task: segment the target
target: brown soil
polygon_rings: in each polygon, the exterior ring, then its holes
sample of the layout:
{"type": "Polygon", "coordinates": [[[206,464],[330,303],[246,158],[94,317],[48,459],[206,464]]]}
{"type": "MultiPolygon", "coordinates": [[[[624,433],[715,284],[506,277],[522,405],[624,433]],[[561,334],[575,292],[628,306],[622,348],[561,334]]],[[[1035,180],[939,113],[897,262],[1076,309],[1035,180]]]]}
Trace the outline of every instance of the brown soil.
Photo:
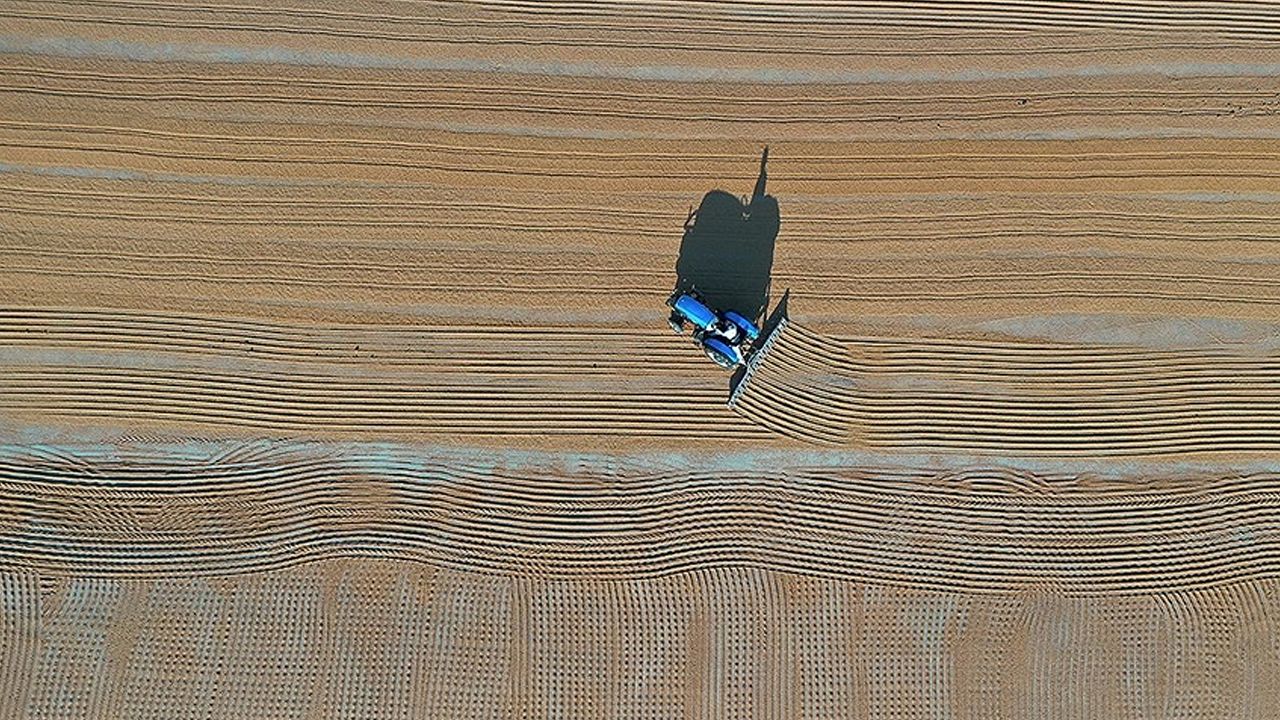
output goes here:
{"type": "Polygon", "coordinates": [[[1267,3],[794,3],[270,3],[12,2],[0,8],[0,649],[0,717],[1134,717],[1273,718],[1280,715],[1278,488],[1280,309],[1277,12],[1267,3]],[[750,194],[763,144],[781,225],[772,254],[771,301],[787,293],[789,319],[730,407],[728,377],[664,325],[685,219],[710,190],[750,194]]]}

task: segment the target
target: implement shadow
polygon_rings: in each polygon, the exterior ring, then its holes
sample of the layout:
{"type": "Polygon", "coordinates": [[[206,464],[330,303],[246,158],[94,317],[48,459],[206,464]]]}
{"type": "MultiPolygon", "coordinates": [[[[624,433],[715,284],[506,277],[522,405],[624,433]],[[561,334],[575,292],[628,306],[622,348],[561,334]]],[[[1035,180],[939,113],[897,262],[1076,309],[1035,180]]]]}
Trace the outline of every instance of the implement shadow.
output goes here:
{"type": "MultiPolygon", "coordinates": [[[[789,288],[783,294],[763,324],[761,329],[760,342],[769,337],[783,319],[788,317],[789,288]]],[[[729,381],[729,393],[731,398],[741,383],[745,378],[747,370],[746,365],[736,369],[729,381]]]]}
{"type": "Polygon", "coordinates": [[[776,199],[766,193],[766,167],[769,150],[766,146],[762,155],[758,178],[749,204],[723,190],[714,190],[706,194],[697,210],[692,212],[687,220],[676,266],[677,276],[676,292],[698,291],[711,307],[720,311],[733,310],[756,323],[768,307],[774,249],[780,225],[779,207],[776,199]]]}

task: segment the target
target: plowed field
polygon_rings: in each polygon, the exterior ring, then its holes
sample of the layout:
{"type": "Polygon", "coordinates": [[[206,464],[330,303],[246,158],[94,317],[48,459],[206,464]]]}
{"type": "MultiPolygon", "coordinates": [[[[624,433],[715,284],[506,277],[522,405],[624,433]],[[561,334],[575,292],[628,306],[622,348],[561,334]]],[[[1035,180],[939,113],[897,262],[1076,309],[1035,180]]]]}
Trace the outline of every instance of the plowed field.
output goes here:
{"type": "Polygon", "coordinates": [[[217,2],[8,0],[0,5],[0,718],[747,718],[1280,718],[1280,8],[1269,2],[617,2],[217,2]],[[664,300],[691,269],[714,273],[714,291],[785,302],[783,317],[747,378],[733,380],[666,327],[664,300]],[[693,256],[713,219],[723,237],[754,237],[758,258],[693,256]],[[762,220],[762,194],[777,205],[777,233],[762,220]]]}

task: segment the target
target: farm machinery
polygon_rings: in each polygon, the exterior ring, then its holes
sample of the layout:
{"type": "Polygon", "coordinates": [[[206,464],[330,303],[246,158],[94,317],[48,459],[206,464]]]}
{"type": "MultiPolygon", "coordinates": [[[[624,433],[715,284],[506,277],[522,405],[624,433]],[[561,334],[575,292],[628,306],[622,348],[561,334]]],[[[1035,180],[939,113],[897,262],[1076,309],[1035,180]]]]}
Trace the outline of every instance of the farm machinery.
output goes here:
{"type": "Polygon", "coordinates": [[[730,370],[745,364],[755,341],[759,338],[760,330],[753,322],[733,311],[714,311],[695,290],[675,292],[667,302],[672,309],[669,321],[672,330],[678,334],[689,332],[695,343],[699,345],[708,358],[721,367],[730,370]]]}

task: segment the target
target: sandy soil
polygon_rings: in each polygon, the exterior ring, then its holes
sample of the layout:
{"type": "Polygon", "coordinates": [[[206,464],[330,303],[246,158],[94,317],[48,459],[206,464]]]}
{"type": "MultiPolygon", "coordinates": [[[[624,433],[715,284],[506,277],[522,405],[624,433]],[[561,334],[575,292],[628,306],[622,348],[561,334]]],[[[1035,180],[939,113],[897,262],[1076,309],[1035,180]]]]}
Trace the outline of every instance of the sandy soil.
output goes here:
{"type": "Polygon", "coordinates": [[[209,3],[8,1],[0,9],[0,648],[0,717],[1273,717],[1280,716],[1276,505],[1280,443],[1280,192],[1280,14],[1267,2],[878,4],[874,3],[209,3]],[[750,194],[763,144],[781,224],[772,258],[772,300],[787,292],[790,321],[730,407],[728,378],[664,325],[685,219],[711,189],[750,194]]]}
{"type": "MultiPolygon", "coordinates": [[[[748,193],[761,143],[773,145],[770,190],[782,207],[772,288],[791,291],[791,312],[818,333],[1063,340],[1054,318],[1099,318],[1123,344],[1126,328],[1174,317],[1190,324],[1191,343],[1277,337],[1276,201],[1278,96],[1273,49],[1244,9],[1222,12],[1173,35],[1134,32],[1155,10],[1093,12],[1029,6],[1008,25],[927,29],[867,23],[868,7],[832,24],[776,7],[757,19],[700,6],[662,17],[505,7],[366,5],[351,9],[11,4],[0,125],[4,141],[5,255],[0,284],[13,389],[4,407],[25,423],[154,426],[167,433],[397,433],[451,440],[496,433],[538,444],[551,429],[594,446],[597,428],[614,437],[684,436],[705,425],[713,442],[766,439],[723,407],[724,380],[659,323],[686,211],[712,188],[748,193]],[[1023,28],[1043,15],[1050,29],[1023,28]]],[[[1144,341],[1185,344],[1188,327],[1174,327],[1144,341]]]]}
{"type": "Polygon", "coordinates": [[[871,337],[844,339],[817,334],[789,320],[773,331],[731,396],[731,405],[746,417],[775,431],[814,443],[868,447],[963,449],[1005,454],[1068,455],[1083,457],[1259,451],[1273,457],[1280,448],[1280,389],[1273,355],[1217,347],[1191,350],[1164,350],[962,340],[871,337]]]}

